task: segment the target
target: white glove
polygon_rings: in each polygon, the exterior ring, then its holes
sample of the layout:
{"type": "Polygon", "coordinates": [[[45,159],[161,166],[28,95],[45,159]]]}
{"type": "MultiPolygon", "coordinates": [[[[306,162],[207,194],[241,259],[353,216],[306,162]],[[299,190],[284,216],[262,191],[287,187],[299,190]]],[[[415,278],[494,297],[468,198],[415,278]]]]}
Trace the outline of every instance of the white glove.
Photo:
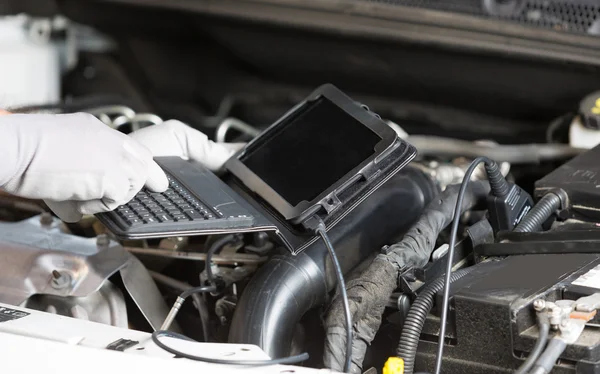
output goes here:
{"type": "Polygon", "coordinates": [[[164,173],[153,160],[150,151],[126,135],[111,129],[91,115],[81,113],[64,115],[17,114],[0,116],[0,186],[8,192],[22,197],[45,200],[48,206],[64,221],[74,222],[82,218],[82,214],[93,214],[111,210],[131,200],[144,185],[157,193],[168,189],[168,182],[164,173]]]}
{"type": "Polygon", "coordinates": [[[192,128],[177,120],[170,120],[161,124],[147,127],[136,131],[130,134],[130,136],[149,149],[155,157],[160,156],[177,156],[187,160],[191,160],[199,162],[212,171],[216,171],[221,168],[226,161],[238,150],[245,144],[241,143],[216,143],[208,139],[206,135],[199,131],[192,128]]]}

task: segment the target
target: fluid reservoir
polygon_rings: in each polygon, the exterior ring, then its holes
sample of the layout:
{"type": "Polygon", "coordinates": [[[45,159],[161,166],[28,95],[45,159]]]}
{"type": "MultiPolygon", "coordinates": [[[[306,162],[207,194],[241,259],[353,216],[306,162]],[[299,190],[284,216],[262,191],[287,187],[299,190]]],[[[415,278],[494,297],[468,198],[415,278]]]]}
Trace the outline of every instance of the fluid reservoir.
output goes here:
{"type": "Polygon", "coordinates": [[[60,95],[61,59],[59,46],[51,40],[52,27],[50,22],[35,21],[24,15],[0,17],[0,108],[7,109],[27,105],[36,105],[54,103],[58,102],[60,95]]]}
{"type": "Polygon", "coordinates": [[[575,116],[570,126],[569,133],[569,142],[572,147],[590,149],[600,144],[600,90],[585,97],[581,102],[579,106],[579,112],[577,116],[575,116]]]}

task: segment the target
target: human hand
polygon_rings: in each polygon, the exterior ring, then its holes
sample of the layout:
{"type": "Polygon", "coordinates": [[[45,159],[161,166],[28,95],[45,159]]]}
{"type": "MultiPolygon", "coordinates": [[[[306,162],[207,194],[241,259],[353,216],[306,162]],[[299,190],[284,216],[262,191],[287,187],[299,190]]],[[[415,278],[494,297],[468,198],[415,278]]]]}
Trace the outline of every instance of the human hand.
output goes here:
{"type": "Polygon", "coordinates": [[[238,150],[245,144],[241,143],[216,143],[208,139],[206,135],[199,131],[192,128],[177,120],[170,120],[161,124],[147,127],[136,131],[130,134],[131,137],[149,149],[154,156],[177,156],[187,160],[197,161],[213,171],[220,169],[227,160],[238,150]]]}
{"type": "Polygon", "coordinates": [[[144,185],[151,190],[161,192],[167,189],[168,182],[162,169],[153,161],[151,152],[130,137],[111,129],[91,115],[81,113],[57,115],[25,114],[0,115],[0,149],[5,167],[0,167],[0,186],[9,193],[27,198],[42,199],[63,221],[74,222],[81,219],[82,215],[109,211],[131,200],[144,185]]]}

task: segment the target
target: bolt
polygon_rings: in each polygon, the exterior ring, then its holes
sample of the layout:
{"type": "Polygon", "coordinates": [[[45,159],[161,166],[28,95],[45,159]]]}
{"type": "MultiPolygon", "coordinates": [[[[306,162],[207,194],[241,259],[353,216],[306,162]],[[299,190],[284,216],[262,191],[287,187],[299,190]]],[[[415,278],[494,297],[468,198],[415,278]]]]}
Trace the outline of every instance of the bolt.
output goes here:
{"type": "Polygon", "coordinates": [[[220,321],[222,325],[226,325],[227,321],[227,318],[225,316],[221,316],[220,319],[220,321]]]}
{"type": "Polygon", "coordinates": [[[536,311],[540,312],[544,310],[545,308],[545,301],[542,299],[538,299],[534,301],[533,306],[536,311]]]}
{"type": "Polygon", "coordinates": [[[56,270],[52,270],[52,275],[51,286],[56,289],[61,289],[66,287],[70,285],[71,281],[71,278],[69,274],[56,270]]]}
{"type": "Polygon", "coordinates": [[[43,226],[48,226],[52,224],[54,219],[53,218],[51,214],[47,212],[45,212],[40,215],[40,224],[43,226]]]}
{"type": "Polygon", "coordinates": [[[101,234],[97,236],[96,241],[97,246],[103,247],[108,246],[108,245],[110,242],[110,240],[106,234],[101,234]]]}

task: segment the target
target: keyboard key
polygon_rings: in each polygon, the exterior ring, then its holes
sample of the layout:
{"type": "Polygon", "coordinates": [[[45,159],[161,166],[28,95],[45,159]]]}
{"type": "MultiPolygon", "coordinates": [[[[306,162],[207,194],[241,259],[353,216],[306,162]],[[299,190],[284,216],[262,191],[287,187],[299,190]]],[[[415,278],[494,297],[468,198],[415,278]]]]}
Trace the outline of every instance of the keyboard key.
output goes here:
{"type": "Polygon", "coordinates": [[[131,226],[136,226],[142,224],[142,220],[138,219],[139,218],[135,218],[133,219],[129,219],[125,220],[126,223],[131,226]]]}
{"type": "Polygon", "coordinates": [[[177,221],[189,221],[189,218],[183,214],[172,214],[173,218],[177,221]]]}
{"type": "Polygon", "coordinates": [[[140,217],[143,219],[154,217],[154,215],[149,212],[141,214],[140,213],[140,217]]]}
{"type": "Polygon", "coordinates": [[[144,223],[157,223],[158,221],[157,219],[153,217],[149,217],[144,219],[144,223]]]}
{"type": "Polygon", "coordinates": [[[125,217],[126,216],[135,213],[132,210],[128,209],[118,209],[117,211],[120,215],[125,217]]]}
{"type": "Polygon", "coordinates": [[[159,204],[162,208],[167,210],[171,208],[174,208],[175,206],[175,205],[169,202],[170,203],[163,203],[159,204]]]}
{"type": "Polygon", "coordinates": [[[132,212],[125,214],[121,214],[121,216],[127,220],[131,219],[138,218],[138,216],[132,212]]]}
{"type": "Polygon", "coordinates": [[[182,204],[177,206],[182,210],[194,209],[193,208],[191,205],[187,204],[182,204]]]}
{"type": "Polygon", "coordinates": [[[148,209],[144,208],[146,207],[140,205],[140,207],[139,208],[135,208],[133,209],[135,213],[140,214],[147,213],[148,211],[148,209]]]}
{"type": "Polygon", "coordinates": [[[214,219],[216,218],[214,214],[210,213],[209,213],[205,215],[205,218],[208,219],[214,219]]]}
{"type": "Polygon", "coordinates": [[[161,215],[158,215],[157,218],[160,222],[171,222],[175,219],[165,214],[161,215]]]}
{"type": "Polygon", "coordinates": [[[199,211],[195,210],[188,209],[183,211],[186,215],[192,219],[203,219],[204,217],[199,211]]]}

